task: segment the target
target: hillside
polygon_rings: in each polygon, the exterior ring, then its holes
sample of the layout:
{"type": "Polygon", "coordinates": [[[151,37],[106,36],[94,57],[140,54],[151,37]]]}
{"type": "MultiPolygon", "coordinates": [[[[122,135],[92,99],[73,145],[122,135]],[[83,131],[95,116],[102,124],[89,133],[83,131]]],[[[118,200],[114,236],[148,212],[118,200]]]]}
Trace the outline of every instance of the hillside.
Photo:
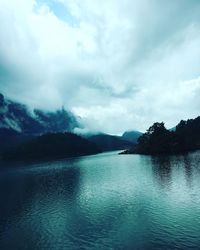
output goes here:
{"type": "Polygon", "coordinates": [[[128,141],[123,139],[122,137],[114,136],[106,134],[97,134],[99,135],[95,135],[88,137],[88,140],[94,143],[103,151],[107,151],[118,150],[130,148],[132,145],[133,147],[133,143],[132,143],[128,141]]]}
{"type": "Polygon", "coordinates": [[[80,125],[76,117],[69,111],[67,111],[63,108],[54,112],[48,112],[41,110],[36,109],[31,112],[26,105],[20,103],[14,102],[10,100],[5,98],[1,93],[0,95],[0,129],[2,128],[16,131],[23,134],[32,135],[40,135],[45,133],[66,132],[71,132],[75,128],[80,126],[80,125]]]}
{"type": "Polygon", "coordinates": [[[24,105],[10,100],[6,98],[0,93],[0,153],[6,149],[13,146],[29,141],[29,140],[46,133],[69,132],[73,131],[74,127],[80,127],[80,124],[75,116],[71,112],[64,109],[58,110],[54,112],[48,112],[36,109],[31,112],[28,107],[24,105]]]}
{"type": "Polygon", "coordinates": [[[138,139],[142,134],[141,132],[137,131],[127,131],[123,133],[122,137],[123,139],[131,142],[132,143],[136,144],[138,139]]]}
{"type": "Polygon", "coordinates": [[[44,160],[64,158],[78,156],[93,154],[100,153],[101,151],[95,144],[77,135],[70,133],[56,133],[54,134],[48,134],[40,136],[28,142],[8,150],[3,154],[3,159],[6,160],[44,160]]]}

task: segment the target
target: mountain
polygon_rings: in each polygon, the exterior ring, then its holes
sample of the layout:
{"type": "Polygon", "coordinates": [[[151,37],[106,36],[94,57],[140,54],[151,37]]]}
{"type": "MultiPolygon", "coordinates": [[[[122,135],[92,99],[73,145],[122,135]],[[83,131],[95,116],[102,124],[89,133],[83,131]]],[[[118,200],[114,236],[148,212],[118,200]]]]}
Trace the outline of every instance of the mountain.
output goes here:
{"type": "Polygon", "coordinates": [[[174,131],[172,132],[176,131],[176,127],[173,127],[168,130],[170,131],[174,131]]]}
{"type": "Polygon", "coordinates": [[[132,143],[136,144],[138,139],[142,134],[141,132],[137,131],[127,131],[122,135],[122,139],[129,141],[132,143]]]}
{"type": "Polygon", "coordinates": [[[200,149],[200,115],[199,117],[185,121],[182,120],[176,127],[175,130],[170,130],[172,131],[166,129],[163,122],[161,123],[156,122],[138,139],[138,143],[133,147],[131,149],[124,152],[125,153],[147,154],[151,155],[160,154],[172,154],[183,153],[191,151],[200,149]]]}
{"type": "Polygon", "coordinates": [[[40,110],[34,110],[31,113],[26,106],[22,104],[6,99],[1,93],[0,95],[0,128],[8,129],[16,131],[23,134],[30,135],[40,135],[45,133],[66,132],[71,132],[75,128],[80,126],[80,125],[76,117],[70,112],[64,109],[58,110],[54,112],[47,112],[40,110]]]}
{"type": "Polygon", "coordinates": [[[78,156],[93,154],[100,153],[101,151],[95,144],[77,135],[70,133],[50,133],[37,137],[30,141],[8,150],[4,152],[2,158],[5,160],[49,160],[63,158],[78,156]]]}
{"type": "Polygon", "coordinates": [[[74,128],[80,127],[80,125],[76,117],[70,111],[66,111],[63,107],[61,110],[57,110],[56,112],[45,112],[41,110],[35,109],[34,112],[36,120],[41,124],[43,128],[43,132],[41,133],[46,133],[65,132],[72,132],[74,128]]]}
{"type": "Polygon", "coordinates": [[[109,135],[107,134],[98,134],[96,135],[90,136],[89,135],[88,140],[94,143],[103,151],[107,151],[118,150],[130,148],[132,145],[133,147],[133,143],[130,142],[123,139],[122,137],[109,135]]]}
{"type": "Polygon", "coordinates": [[[75,128],[80,126],[80,124],[75,116],[71,112],[67,111],[63,108],[54,112],[47,112],[40,110],[36,109],[32,112],[24,105],[10,100],[6,98],[0,93],[0,152],[8,148],[16,145],[30,140],[37,136],[47,133],[67,132],[71,132],[75,128]]]}

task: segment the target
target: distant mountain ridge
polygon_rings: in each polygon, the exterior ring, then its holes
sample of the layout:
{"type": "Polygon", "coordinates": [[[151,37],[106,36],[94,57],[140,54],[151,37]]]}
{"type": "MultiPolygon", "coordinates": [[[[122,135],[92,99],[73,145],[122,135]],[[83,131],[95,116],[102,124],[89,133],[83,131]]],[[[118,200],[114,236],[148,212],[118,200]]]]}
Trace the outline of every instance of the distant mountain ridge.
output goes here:
{"type": "Polygon", "coordinates": [[[74,116],[71,112],[66,110],[63,108],[54,112],[48,112],[37,109],[30,111],[26,105],[12,101],[0,94],[0,151],[1,155],[8,159],[33,159],[52,158],[56,158],[96,153],[102,151],[123,150],[132,147],[136,142],[141,133],[137,131],[132,131],[126,132],[121,136],[117,136],[101,133],[97,134],[77,135],[73,134],[74,129],[82,127],[77,117],[74,116]]]}
{"type": "Polygon", "coordinates": [[[127,131],[123,133],[122,137],[123,139],[131,142],[132,143],[136,144],[138,139],[142,134],[142,132],[136,131],[127,131]]]}
{"type": "Polygon", "coordinates": [[[130,148],[132,145],[133,147],[133,143],[124,139],[122,138],[124,137],[111,135],[105,134],[96,134],[98,135],[94,135],[87,137],[88,140],[96,144],[102,151],[106,151],[119,150],[130,148]]]}
{"type": "Polygon", "coordinates": [[[47,112],[40,110],[36,109],[31,112],[26,105],[19,103],[13,101],[6,98],[0,93],[0,153],[7,149],[32,140],[36,137],[47,133],[72,132],[74,128],[78,128],[81,127],[80,123],[76,117],[69,111],[67,111],[63,108],[54,112],[47,112]]]}
{"type": "Polygon", "coordinates": [[[71,132],[75,127],[81,127],[76,117],[71,112],[64,109],[58,110],[54,112],[46,112],[41,110],[35,109],[31,113],[25,105],[15,102],[5,98],[1,93],[0,96],[0,129],[2,128],[16,131],[17,132],[28,135],[40,135],[45,133],[62,132],[71,132]]]}

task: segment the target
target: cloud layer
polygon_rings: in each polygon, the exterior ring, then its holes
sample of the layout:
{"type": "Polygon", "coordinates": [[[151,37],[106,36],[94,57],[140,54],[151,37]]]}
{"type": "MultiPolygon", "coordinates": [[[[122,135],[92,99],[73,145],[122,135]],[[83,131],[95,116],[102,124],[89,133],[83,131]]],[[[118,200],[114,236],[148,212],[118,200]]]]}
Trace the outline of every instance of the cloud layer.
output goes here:
{"type": "Polygon", "coordinates": [[[200,2],[196,0],[171,0],[167,1],[151,0],[126,0],[122,1],[110,0],[106,1],[94,0],[0,0],[0,91],[12,98],[26,103],[31,106],[49,109],[54,109],[63,105],[73,111],[80,116],[90,129],[113,133],[120,133],[128,129],[135,129],[144,130],[155,121],[164,121],[168,127],[172,127],[181,119],[191,118],[199,115],[200,101],[199,97],[200,89],[200,2]]]}

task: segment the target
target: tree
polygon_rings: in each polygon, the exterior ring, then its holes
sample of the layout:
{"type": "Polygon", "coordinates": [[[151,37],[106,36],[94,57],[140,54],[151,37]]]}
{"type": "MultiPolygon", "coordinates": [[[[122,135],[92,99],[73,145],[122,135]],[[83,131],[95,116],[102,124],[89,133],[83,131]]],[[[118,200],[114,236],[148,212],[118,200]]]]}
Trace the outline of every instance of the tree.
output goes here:
{"type": "Polygon", "coordinates": [[[171,144],[173,140],[173,132],[168,131],[165,127],[163,122],[159,123],[160,122],[155,122],[147,131],[147,132],[142,135],[138,140],[138,144],[136,148],[136,150],[140,153],[149,154],[164,153],[169,150],[171,144]]]}

